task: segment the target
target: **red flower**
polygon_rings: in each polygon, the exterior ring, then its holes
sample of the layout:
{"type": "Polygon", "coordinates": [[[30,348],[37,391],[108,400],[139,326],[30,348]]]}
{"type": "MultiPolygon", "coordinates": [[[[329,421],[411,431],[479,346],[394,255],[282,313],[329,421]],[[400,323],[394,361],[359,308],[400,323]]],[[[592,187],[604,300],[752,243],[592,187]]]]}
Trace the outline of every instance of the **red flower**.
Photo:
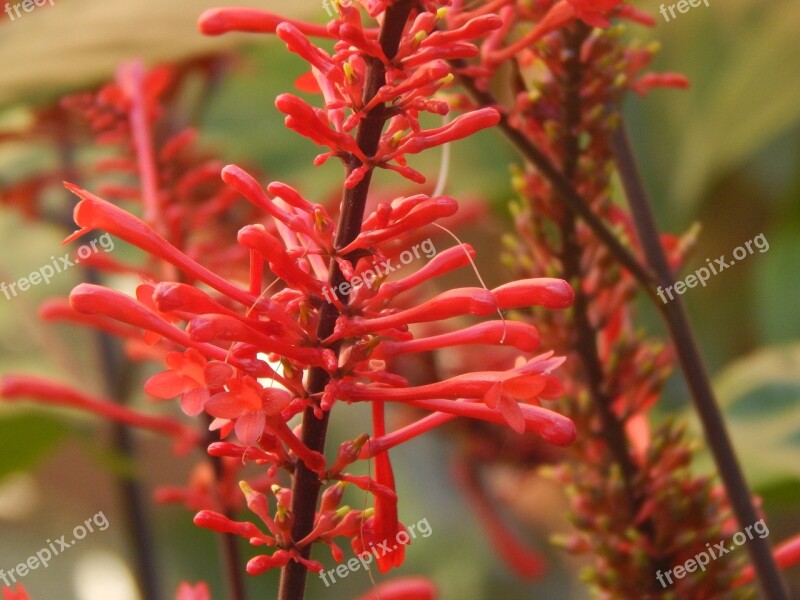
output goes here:
{"type": "Polygon", "coordinates": [[[25,589],[21,584],[17,584],[16,588],[14,590],[5,586],[2,590],[3,600],[30,600],[28,593],[25,589]]]}
{"type": "Polygon", "coordinates": [[[382,582],[363,595],[358,597],[357,600],[436,600],[438,595],[436,586],[428,579],[421,577],[401,577],[388,581],[382,582]]]}
{"type": "Polygon", "coordinates": [[[204,582],[202,582],[192,585],[186,582],[182,582],[179,587],[175,600],[211,600],[211,595],[208,585],[204,582]]]}
{"type": "Polygon", "coordinates": [[[216,361],[209,362],[195,349],[191,348],[184,353],[174,352],[169,353],[166,358],[166,363],[172,370],[161,373],[150,378],[145,385],[145,392],[162,399],[170,399],[180,395],[181,408],[188,416],[195,416],[202,412],[205,404],[209,397],[209,388],[221,388],[224,384],[233,374],[233,368],[224,362],[216,361]]]}

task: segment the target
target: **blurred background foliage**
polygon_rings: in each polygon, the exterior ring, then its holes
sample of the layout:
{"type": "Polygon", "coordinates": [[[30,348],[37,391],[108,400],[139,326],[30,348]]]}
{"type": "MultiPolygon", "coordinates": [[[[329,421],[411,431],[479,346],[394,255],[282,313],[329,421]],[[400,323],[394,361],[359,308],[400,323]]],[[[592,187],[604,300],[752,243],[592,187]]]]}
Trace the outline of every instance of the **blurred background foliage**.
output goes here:
{"type": "MultiPolygon", "coordinates": [[[[663,46],[654,70],[684,72],[693,82],[688,91],[659,91],[646,98],[630,98],[624,110],[663,231],[682,233],[698,222],[702,229],[685,274],[764,232],[770,251],[755,254],[684,296],[747,473],[770,516],[772,544],[800,529],[797,500],[800,489],[800,283],[800,63],[797,59],[800,3],[792,0],[729,0],[693,10],[666,24],[657,14],[657,3],[637,3],[657,16],[654,30],[631,25],[624,34],[663,46]]],[[[0,15],[0,128],[9,131],[27,122],[30,107],[109,80],[117,63],[139,56],[151,64],[236,48],[235,68],[211,100],[202,120],[203,141],[227,161],[245,161],[262,169],[268,179],[284,179],[312,197],[330,198],[342,183],[339,166],[311,167],[313,144],[287,131],[272,99],[290,88],[304,66],[274,40],[241,35],[208,40],[197,33],[196,18],[214,0],[188,0],[166,3],[153,0],[59,0],[13,21],[0,15]]],[[[34,571],[23,581],[37,600],[126,600],[134,596],[92,595],[100,576],[125,581],[126,539],[113,491],[111,473],[134,469],[147,486],[182,483],[192,460],[164,460],[167,444],[149,436],[141,436],[142,461],[138,466],[126,465],[109,453],[107,427],[85,416],[0,405],[0,567],[8,568],[101,509],[109,516],[111,527],[88,538],[42,571],[34,571]]],[[[432,575],[442,586],[444,599],[583,598],[573,563],[548,548],[547,535],[565,528],[563,497],[542,483],[531,496],[530,510],[516,516],[530,523],[529,541],[548,555],[551,569],[545,580],[532,586],[514,579],[496,558],[447,471],[451,449],[445,437],[430,437],[394,452],[403,520],[408,524],[427,517],[434,534],[415,543],[401,572],[432,575]]],[[[0,373],[35,371],[98,391],[90,337],[73,329],[42,326],[35,313],[42,299],[66,294],[82,275],[74,269],[10,302],[0,295],[0,373]]],[[[499,238],[509,225],[505,207],[511,196],[508,163],[518,160],[496,132],[487,132],[454,147],[450,193],[457,197],[491,201],[495,218],[459,233],[479,249],[479,267],[488,279],[500,282],[507,276],[499,263],[499,238]]],[[[185,509],[160,507],[154,511],[158,540],[155,552],[165,571],[166,589],[173,590],[179,580],[208,579],[222,599],[212,535],[194,528],[185,509]]],[[[29,221],[5,208],[0,211],[0,281],[14,281],[59,255],[63,230],[29,221]]],[[[0,187],[57,162],[55,149],[34,144],[0,144],[0,187]]],[[[319,1],[249,1],[237,3],[322,21],[326,16],[319,1]]],[[[369,577],[361,570],[328,591],[313,575],[309,583],[312,597],[348,598],[371,587],[369,577]]],[[[682,382],[674,377],[657,414],[683,413],[694,422],[682,382]]],[[[275,574],[248,580],[255,597],[270,598],[277,580],[275,574]]],[[[353,412],[334,420],[331,440],[353,431],[353,412]]],[[[434,151],[414,165],[434,177],[439,156],[434,151]]],[[[515,474],[498,472],[492,485],[501,492],[515,474]]],[[[642,305],[646,327],[660,328],[651,308],[642,305]]],[[[707,456],[697,468],[711,468],[707,456]]]]}

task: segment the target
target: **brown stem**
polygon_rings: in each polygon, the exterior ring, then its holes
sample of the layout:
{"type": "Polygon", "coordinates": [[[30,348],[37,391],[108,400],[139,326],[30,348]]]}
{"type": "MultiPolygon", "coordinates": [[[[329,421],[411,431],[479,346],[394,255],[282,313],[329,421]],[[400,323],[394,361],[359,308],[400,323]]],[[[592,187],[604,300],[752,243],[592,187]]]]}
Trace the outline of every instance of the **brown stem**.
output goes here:
{"type": "MultiPolygon", "coordinates": [[[[759,520],[751,495],[728,434],[723,417],[712,388],[684,306],[679,296],[670,303],[657,302],[672,339],[686,380],[691,391],[694,403],[701,420],[707,442],[712,452],[729,500],[741,530],[759,520]]],[[[614,135],[613,144],[619,173],[624,186],[639,239],[648,263],[658,277],[657,285],[670,286],[675,281],[661,243],[657,225],[622,121],[614,135]]],[[[769,542],[765,537],[752,540],[746,546],[767,600],[788,600],[788,594],[780,572],[774,559],[769,542]]]]}
{"type": "MultiPolygon", "coordinates": [[[[309,469],[303,461],[298,461],[293,482],[292,512],[294,519],[292,540],[299,540],[307,536],[313,528],[321,482],[317,474],[309,469]]],[[[339,250],[352,242],[360,232],[373,169],[369,169],[360,183],[344,192],[334,247],[339,250]]],[[[379,40],[385,55],[390,60],[396,55],[403,32],[414,2],[410,0],[399,0],[386,10],[379,40]]],[[[359,126],[356,140],[362,152],[369,158],[375,155],[387,117],[384,104],[380,104],[367,113],[359,126]]],[[[308,570],[298,562],[290,561],[282,570],[279,592],[279,600],[303,600],[308,570]]],[[[303,413],[302,441],[310,450],[324,453],[329,413],[324,411],[322,419],[317,419],[312,408],[307,408],[303,413]]],[[[364,96],[365,104],[374,97],[385,82],[386,71],[384,63],[372,57],[369,61],[364,96]]],[[[332,335],[339,312],[331,303],[324,303],[317,333],[318,339],[324,339],[332,335]]],[[[322,392],[329,381],[329,374],[321,368],[313,368],[309,377],[309,393],[314,394],[322,392]]],[[[329,282],[332,289],[338,287],[345,279],[336,261],[331,260],[329,282]]],[[[362,164],[354,155],[348,163],[348,175],[362,164]]],[[[304,559],[310,556],[311,544],[300,550],[304,559]]],[[[336,342],[330,348],[338,354],[341,342],[336,342]]],[[[342,296],[342,302],[347,304],[347,296],[342,296]]]]}

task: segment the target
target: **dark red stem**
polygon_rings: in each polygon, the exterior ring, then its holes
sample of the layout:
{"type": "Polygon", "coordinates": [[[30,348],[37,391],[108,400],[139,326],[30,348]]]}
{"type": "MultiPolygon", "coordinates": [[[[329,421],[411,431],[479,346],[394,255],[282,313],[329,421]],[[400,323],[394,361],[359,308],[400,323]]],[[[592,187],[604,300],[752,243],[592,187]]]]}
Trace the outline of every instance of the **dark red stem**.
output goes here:
{"type": "MultiPolygon", "coordinates": [[[[313,527],[321,484],[319,476],[299,460],[294,474],[292,510],[294,521],[292,536],[294,540],[301,540],[310,533],[313,527]]],[[[360,183],[344,192],[335,241],[336,250],[343,248],[354,240],[360,233],[373,170],[369,169],[360,183]]],[[[403,32],[414,3],[409,0],[402,0],[391,5],[386,11],[379,40],[385,55],[390,60],[396,55],[403,32]]],[[[367,158],[375,155],[387,117],[384,104],[380,104],[367,113],[359,126],[356,141],[367,158]]],[[[303,600],[308,570],[303,565],[291,560],[282,570],[278,600],[303,600]]],[[[329,414],[325,412],[321,419],[316,418],[313,409],[307,408],[303,414],[302,442],[313,451],[324,453],[329,414]]],[[[365,104],[374,97],[385,82],[385,65],[377,59],[370,59],[364,95],[365,104]]],[[[339,312],[331,303],[324,303],[317,333],[319,339],[324,339],[332,335],[339,312]]],[[[329,381],[329,374],[321,368],[313,368],[309,378],[309,393],[316,394],[322,392],[329,381]]],[[[329,283],[332,288],[338,287],[345,279],[337,263],[331,259],[329,283]]],[[[348,175],[362,164],[353,156],[348,165],[348,175]]],[[[302,549],[302,557],[309,558],[311,545],[302,549]]],[[[330,347],[338,354],[340,343],[336,342],[330,347]]],[[[346,304],[348,297],[342,296],[342,302],[346,304]]]]}
{"type": "MultiPolygon", "coordinates": [[[[675,300],[668,303],[656,302],[669,331],[704,430],[706,440],[712,452],[728,498],[741,530],[757,522],[760,518],[752,501],[752,497],[728,434],[723,415],[716,399],[685,309],[680,297],[676,296],[675,300]]],[[[640,243],[650,268],[657,274],[658,284],[665,287],[673,284],[674,278],[662,246],[657,225],[622,121],[614,136],[613,145],[619,172],[629,203],[640,243]]],[[[788,600],[789,596],[768,541],[765,537],[752,540],[746,546],[765,596],[769,600],[788,600]]]]}

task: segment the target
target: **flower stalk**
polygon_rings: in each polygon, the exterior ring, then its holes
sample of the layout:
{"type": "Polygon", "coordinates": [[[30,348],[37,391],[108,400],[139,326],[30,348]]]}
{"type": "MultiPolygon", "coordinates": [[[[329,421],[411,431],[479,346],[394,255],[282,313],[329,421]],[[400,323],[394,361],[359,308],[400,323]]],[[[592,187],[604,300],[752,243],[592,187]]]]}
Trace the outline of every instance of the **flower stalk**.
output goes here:
{"type": "MultiPolygon", "coordinates": [[[[305,538],[313,529],[321,482],[318,474],[310,470],[303,461],[298,461],[292,488],[292,512],[295,518],[291,538],[298,540],[305,538]]],[[[361,230],[373,169],[369,168],[357,186],[345,189],[335,240],[335,250],[342,249],[354,241],[361,230]]],[[[400,0],[387,9],[379,40],[384,55],[390,60],[396,55],[406,23],[414,3],[410,0],[400,0]]],[[[385,104],[379,103],[369,110],[359,126],[355,142],[365,157],[375,156],[387,118],[385,104]]],[[[304,596],[308,569],[298,561],[289,561],[282,569],[278,600],[302,600],[304,596]]],[[[329,411],[323,411],[322,418],[317,418],[313,407],[307,407],[303,414],[302,443],[313,451],[324,453],[329,411]]],[[[386,71],[384,63],[373,57],[368,66],[363,104],[368,105],[386,81],[386,71]]],[[[326,303],[323,307],[317,333],[319,339],[324,340],[333,334],[339,311],[332,303],[326,303]]],[[[309,390],[311,394],[323,392],[331,377],[324,369],[317,367],[311,370],[309,378],[309,390]]],[[[346,280],[337,262],[331,258],[329,284],[335,289],[346,280]]],[[[364,165],[357,156],[351,155],[347,169],[347,178],[364,165]]],[[[311,546],[307,545],[300,551],[303,558],[309,558],[311,546]]],[[[330,346],[337,354],[341,343],[336,341],[330,346]]],[[[345,305],[349,299],[345,297],[341,300],[345,305]]]]}

